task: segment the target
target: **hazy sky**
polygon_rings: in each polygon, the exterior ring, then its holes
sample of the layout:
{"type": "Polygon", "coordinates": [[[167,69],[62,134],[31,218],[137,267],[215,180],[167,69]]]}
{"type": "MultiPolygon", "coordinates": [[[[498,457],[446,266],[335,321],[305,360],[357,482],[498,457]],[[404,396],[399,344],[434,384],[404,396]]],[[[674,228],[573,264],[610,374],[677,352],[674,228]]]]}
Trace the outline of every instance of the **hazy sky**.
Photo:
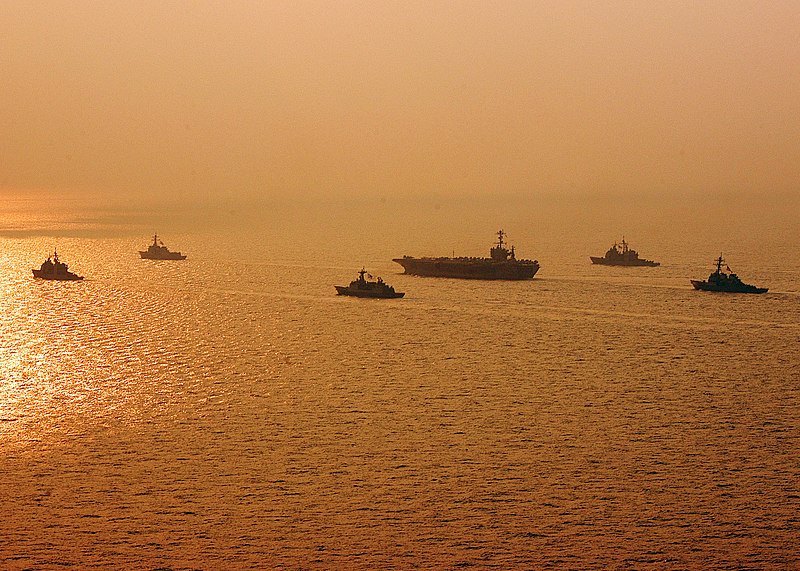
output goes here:
{"type": "Polygon", "coordinates": [[[214,2],[9,0],[0,3],[0,189],[92,189],[115,193],[162,193],[187,197],[288,194],[385,196],[393,193],[684,192],[797,192],[800,187],[800,1],[499,1],[371,0],[214,2]]]}

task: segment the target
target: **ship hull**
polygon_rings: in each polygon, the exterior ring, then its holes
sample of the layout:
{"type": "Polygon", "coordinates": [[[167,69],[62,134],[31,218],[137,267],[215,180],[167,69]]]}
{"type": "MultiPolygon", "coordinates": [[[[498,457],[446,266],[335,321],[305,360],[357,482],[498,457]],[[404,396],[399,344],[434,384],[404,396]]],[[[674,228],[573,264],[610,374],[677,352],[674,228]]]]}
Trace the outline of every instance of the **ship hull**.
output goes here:
{"type": "Polygon", "coordinates": [[[185,260],[187,256],[176,252],[172,252],[165,255],[161,254],[157,255],[153,255],[148,252],[144,251],[139,251],[140,255],[142,259],[161,260],[185,260]]]}
{"type": "Polygon", "coordinates": [[[83,276],[79,276],[73,273],[61,274],[45,273],[40,270],[34,269],[32,270],[34,278],[56,281],[79,281],[84,279],[83,276]]]}
{"type": "Polygon", "coordinates": [[[601,265],[616,266],[639,267],[655,267],[660,265],[660,263],[655,261],[638,259],[636,260],[609,260],[603,257],[599,257],[589,256],[593,264],[601,265]]]}
{"type": "Polygon", "coordinates": [[[463,279],[492,280],[523,280],[532,279],[538,271],[540,265],[536,262],[504,261],[496,261],[488,259],[480,260],[462,260],[450,258],[421,258],[405,257],[392,260],[404,268],[406,274],[428,277],[439,277],[463,279]]]}
{"type": "Polygon", "coordinates": [[[404,296],[404,292],[384,292],[366,289],[353,289],[346,286],[333,286],[336,288],[338,295],[357,297],[363,298],[388,299],[402,298],[404,296]]]}
{"type": "Polygon", "coordinates": [[[695,290],[728,293],[743,293],[762,294],[767,292],[769,288],[761,288],[746,284],[735,287],[725,287],[704,281],[696,280],[690,280],[695,290]]]}

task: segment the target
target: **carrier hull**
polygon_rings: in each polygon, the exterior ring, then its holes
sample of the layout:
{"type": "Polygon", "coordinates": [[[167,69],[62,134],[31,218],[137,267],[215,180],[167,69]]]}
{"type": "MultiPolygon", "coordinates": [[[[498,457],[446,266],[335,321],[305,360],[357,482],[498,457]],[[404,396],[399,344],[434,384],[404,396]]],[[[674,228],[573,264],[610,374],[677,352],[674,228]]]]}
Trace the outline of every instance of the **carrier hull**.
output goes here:
{"type": "Polygon", "coordinates": [[[488,259],[431,258],[421,258],[405,257],[392,260],[404,268],[406,274],[430,277],[438,277],[464,279],[491,280],[523,280],[532,279],[538,271],[540,265],[534,261],[496,261],[488,259]]]}

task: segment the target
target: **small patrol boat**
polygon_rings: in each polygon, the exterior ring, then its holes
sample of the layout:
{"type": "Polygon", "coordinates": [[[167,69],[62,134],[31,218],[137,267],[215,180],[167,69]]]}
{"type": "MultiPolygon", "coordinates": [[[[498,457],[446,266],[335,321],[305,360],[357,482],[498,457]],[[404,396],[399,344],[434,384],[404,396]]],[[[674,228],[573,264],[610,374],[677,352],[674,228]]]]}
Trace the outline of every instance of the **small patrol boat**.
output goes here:
{"type": "Polygon", "coordinates": [[[732,272],[729,266],[725,266],[727,273],[722,270],[723,259],[721,254],[716,261],[716,270],[710,274],[706,281],[694,280],[690,280],[695,290],[734,293],[751,293],[760,294],[768,292],[768,288],[764,288],[758,287],[742,282],[736,274],[732,272]]]}
{"type": "Polygon", "coordinates": [[[155,233],[153,239],[153,244],[150,245],[146,251],[139,251],[140,255],[142,259],[163,260],[185,260],[187,257],[179,252],[173,252],[168,249],[158,237],[155,233]]]}
{"type": "Polygon", "coordinates": [[[366,298],[402,298],[405,292],[396,292],[393,287],[383,282],[382,278],[378,277],[376,281],[371,280],[372,276],[368,274],[364,268],[358,272],[358,278],[350,283],[349,286],[334,286],[337,291],[338,295],[352,296],[366,298]],[[364,277],[369,277],[369,280],[364,277]]]}
{"type": "Polygon", "coordinates": [[[67,264],[60,261],[56,250],[52,256],[49,256],[41,265],[40,269],[32,269],[34,278],[49,280],[72,281],[83,280],[83,277],[69,271],[67,264]]]}
{"type": "Polygon", "coordinates": [[[600,265],[629,266],[644,266],[651,267],[660,266],[659,262],[639,258],[638,252],[630,248],[628,244],[623,237],[621,244],[615,242],[603,257],[590,256],[592,263],[600,265]]]}

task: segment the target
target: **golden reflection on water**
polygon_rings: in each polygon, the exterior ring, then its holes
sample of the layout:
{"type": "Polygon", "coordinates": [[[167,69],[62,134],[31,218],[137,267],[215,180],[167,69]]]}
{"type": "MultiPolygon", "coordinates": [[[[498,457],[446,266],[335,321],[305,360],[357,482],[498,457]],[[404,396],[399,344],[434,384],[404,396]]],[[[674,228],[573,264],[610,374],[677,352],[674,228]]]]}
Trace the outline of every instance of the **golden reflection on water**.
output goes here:
{"type": "MultiPolygon", "coordinates": [[[[231,568],[546,568],[724,568],[782,569],[797,559],[798,487],[800,356],[789,349],[800,341],[800,298],[794,281],[768,296],[724,297],[693,292],[680,265],[633,274],[583,267],[577,274],[543,275],[531,282],[510,284],[429,280],[400,275],[390,262],[377,259],[368,264],[408,296],[388,303],[338,298],[332,285],[350,277],[357,260],[338,265],[323,257],[281,259],[255,235],[250,244],[221,234],[183,233],[169,239],[190,258],[180,263],[154,263],[137,259],[149,232],[122,236],[57,237],[57,247],[85,282],[53,283],[32,280],[29,272],[53,246],[53,236],[1,237],[0,387],[1,499],[7,516],[0,521],[0,567],[231,568]]],[[[326,238],[308,231],[307,238],[322,252],[326,238]]]]}

